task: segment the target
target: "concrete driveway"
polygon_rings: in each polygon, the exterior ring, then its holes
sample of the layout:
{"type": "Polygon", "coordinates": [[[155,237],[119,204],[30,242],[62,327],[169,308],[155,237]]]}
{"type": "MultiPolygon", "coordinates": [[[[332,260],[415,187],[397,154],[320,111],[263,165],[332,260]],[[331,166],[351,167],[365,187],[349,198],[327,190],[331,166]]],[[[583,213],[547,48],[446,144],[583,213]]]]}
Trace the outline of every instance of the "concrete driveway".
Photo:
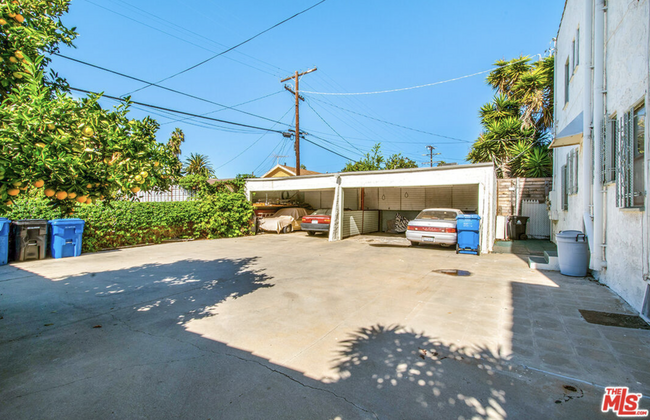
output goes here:
{"type": "MultiPolygon", "coordinates": [[[[588,324],[577,309],[632,313],[625,303],[604,287],[588,280],[529,270],[525,261],[514,255],[457,255],[451,250],[415,247],[363,237],[329,244],[325,238],[299,233],[169,244],[82,255],[72,259],[35,261],[0,267],[0,419],[338,419],[495,418],[614,418],[599,411],[605,386],[623,386],[650,396],[650,331],[588,324]],[[469,276],[452,276],[432,270],[458,269],[470,272],[469,276]]],[[[643,398],[641,408],[650,408],[650,400],[643,398]]]]}

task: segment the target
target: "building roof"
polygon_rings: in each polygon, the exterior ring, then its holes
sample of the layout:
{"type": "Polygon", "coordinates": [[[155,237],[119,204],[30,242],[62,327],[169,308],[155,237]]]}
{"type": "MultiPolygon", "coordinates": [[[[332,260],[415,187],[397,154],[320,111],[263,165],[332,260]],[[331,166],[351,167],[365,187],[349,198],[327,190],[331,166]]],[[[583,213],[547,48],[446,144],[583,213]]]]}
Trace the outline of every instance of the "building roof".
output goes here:
{"type": "MultiPolygon", "coordinates": [[[[278,164],[266,173],[260,177],[263,178],[267,178],[272,176],[272,174],[276,173],[281,170],[286,173],[290,176],[296,176],[296,169],[297,168],[278,164]]],[[[300,176],[305,175],[317,175],[321,173],[304,169],[300,169],[300,176]]]]}

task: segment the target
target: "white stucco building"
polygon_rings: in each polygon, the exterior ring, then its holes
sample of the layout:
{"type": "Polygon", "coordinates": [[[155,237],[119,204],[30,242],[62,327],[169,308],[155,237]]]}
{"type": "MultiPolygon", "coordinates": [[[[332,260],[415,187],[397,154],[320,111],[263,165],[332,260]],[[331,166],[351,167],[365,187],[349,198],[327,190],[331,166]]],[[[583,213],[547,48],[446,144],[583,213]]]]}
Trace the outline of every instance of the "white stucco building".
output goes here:
{"type": "Polygon", "coordinates": [[[486,253],[492,250],[495,238],[496,204],[496,174],[492,163],[476,164],[444,166],[440,167],[357,172],[348,172],[276,178],[265,178],[247,179],[246,186],[248,197],[253,203],[278,202],[292,197],[315,208],[332,209],[332,221],[329,233],[329,241],[335,241],[359,234],[386,230],[388,220],[393,219],[398,212],[411,220],[424,208],[455,208],[481,216],[480,233],[480,251],[486,253]]]}
{"type": "Polygon", "coordinates": [[[555,68],[555,137],[551,146],[554,150],[553,190],[551,194],[551,213],[553,234],[569,229],[582,230],[588,234],[590,251],[590,267],[595,278],[608,286],[647,318],[649,313],[650,218],[647,193],[650,173],[645,151],[648,147],[648,128],[646,122],[646,111],[649,100],[650,48],[649,29],[650,25],[649,0],[567,0],[557,37],[555,68]]]}

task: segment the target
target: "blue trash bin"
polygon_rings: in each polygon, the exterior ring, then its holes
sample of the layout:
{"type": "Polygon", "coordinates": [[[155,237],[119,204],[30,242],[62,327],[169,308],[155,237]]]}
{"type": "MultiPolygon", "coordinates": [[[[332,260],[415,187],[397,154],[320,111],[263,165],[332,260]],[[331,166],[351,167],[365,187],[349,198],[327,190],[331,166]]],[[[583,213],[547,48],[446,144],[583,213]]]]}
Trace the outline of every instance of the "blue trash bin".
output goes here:
{"type": "Polygon", "coordinates": [[[51,232],[50,252],[53,258],[75,257],[81,255],[82,243],[82,237],[85,221],[81,219],[73,218],[69,219],[57,219],[49,221],[51,232]]]}
{"type": "Polygon", "coordinates": [[[456,253],[480,255],[480,234],[479,236],[480,228],[480,216],[475,214],[462,214],[457,216],[456,220],[457,222],[457,242],[456,253]]]}
{"type": "Polygon", "coordinates": [[[8,262],[9,242],[10,220],[6,218],[0,218],[0,265],[6,265],[8,262]]]}

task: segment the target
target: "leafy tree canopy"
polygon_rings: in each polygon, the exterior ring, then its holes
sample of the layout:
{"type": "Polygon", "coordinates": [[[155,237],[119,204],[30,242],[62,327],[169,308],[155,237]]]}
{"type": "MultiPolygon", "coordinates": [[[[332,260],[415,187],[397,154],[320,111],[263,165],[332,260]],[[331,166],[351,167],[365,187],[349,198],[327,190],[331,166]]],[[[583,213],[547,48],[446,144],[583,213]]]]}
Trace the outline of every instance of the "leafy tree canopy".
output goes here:
{"type": "Polygon", "coordinates": [[[479,111],[483,131],[474,144],[466,159],[472,162],[495,162],[500,177],[511,176],[536,177],[549,176],[552,171],[552,162],[548,144],[553,121],[553,73],[554,57],[550,56],[531,63],[530,57],[522,57],[508,61],[500,60],[495,63],[496,68],[487,76],[487,83],[497,91],[492,102],[483,105],[479,111]]]}
{"type": "Polygon", "coordinates": [[[101,94],[92,94],[82,99],[74,99],[67,93],[65,81],[54,74],[48,79],[44,74],[48,59],[43,55],[57,52],[59,42],[70,46],[76,34],[73,29],[66,29],[58,19],[68,10],[69,0],[16,0],[0,3],[0,72],[2,76],[0,97],[0,213],[5,211],[15,198],[34,189],[41,189],[52,205],[71,211],[79,203],[90,203],[98,199],[110,200],[117,197],[133,195],[141,190],[167,189],[179,172],[174,165],[176,157],[171,148],[156,141],[155,134],[159,127],[158,123],[148,117],[140,121],[128,118],[129,100],[111,110],[105,110],[98,104],[101,94]]]}
{"type": "Polygon", "coordinates": [[[387,160],[383,155],[382,156],[380,143],[376,143],[372,148],[371,152],[367,153],[363,158],[356,162],[348,162],[341,172],[366,171],[394,169],[413,168],[418,168],[417,163],[411,159],[403,156],[399,153],[391,155],[387,160]]]}

